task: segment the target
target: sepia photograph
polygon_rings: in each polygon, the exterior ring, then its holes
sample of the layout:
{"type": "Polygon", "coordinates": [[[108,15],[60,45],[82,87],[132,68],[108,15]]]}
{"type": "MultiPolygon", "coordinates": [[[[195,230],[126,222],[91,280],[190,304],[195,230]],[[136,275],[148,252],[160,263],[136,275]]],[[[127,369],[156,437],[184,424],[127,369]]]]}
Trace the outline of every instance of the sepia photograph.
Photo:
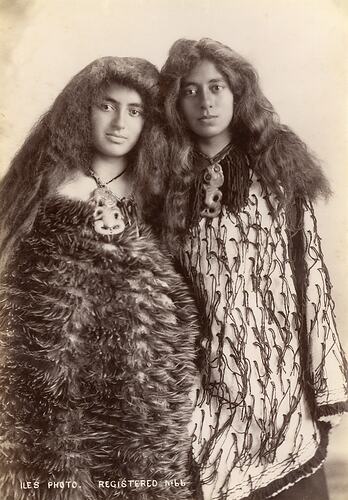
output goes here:
{"type": "Polygon", "coordinates": [[[0,500],[348,500],[348,253],[348,2],[342,0],[17,0],[0,1],[0,500]]]}

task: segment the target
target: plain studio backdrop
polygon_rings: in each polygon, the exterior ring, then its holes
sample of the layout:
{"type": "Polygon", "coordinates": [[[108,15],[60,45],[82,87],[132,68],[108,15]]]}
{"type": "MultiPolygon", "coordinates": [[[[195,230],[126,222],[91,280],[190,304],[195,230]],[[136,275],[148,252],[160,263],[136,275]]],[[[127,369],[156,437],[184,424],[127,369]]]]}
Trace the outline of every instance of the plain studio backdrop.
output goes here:
{"type": "MultiPolygon", "coordinates": [[[[12,157],[23,141],[31,126],[50,105],[69,79],[92,60],[105,55],[136,56],[147,58],[160,67],[164,62],[171,44],[179,37],[192,38],[210,37],[227,44],[247,58],[258,69],[262,88],[280,116],[282,122],[291,126],[318,156],[331,183],[334,195],[328,203],[319,202],[317,212],[324,251],[334,287],[337,319],[342,342],[348,352],[348,310],[347,306],[348,262],[347,252],[348,234],[348,175],[346,171],[348,156],[348,0],[0,0],[0,133],[0,175],[4,174],[12,157]]],[[[348,417],[345,417],[340,427],[333,432],[329,453],[328,467],[333,500],[347,499],[343,481],[348,474],[348,417]]]]}

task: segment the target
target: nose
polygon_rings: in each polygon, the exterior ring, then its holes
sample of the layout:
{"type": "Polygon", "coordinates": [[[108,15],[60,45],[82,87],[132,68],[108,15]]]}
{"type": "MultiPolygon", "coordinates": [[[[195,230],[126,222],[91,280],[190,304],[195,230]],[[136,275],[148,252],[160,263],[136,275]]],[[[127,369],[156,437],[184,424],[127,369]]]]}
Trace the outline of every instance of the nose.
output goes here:
{"type": "Polygon", "coordinates": [[[113,116],[112,123],[112,127],[113,125],[116,129],[120,130],[125,128],[125,111],[121,109],[117,109],[119,110],[116,110],[113,116]]]}
{"type": "Polygon", "coordinates": [[[201,100],[200,104],[202,109],[208,109],[212,107],[212,95],[209,89],[207,89],[203,88],[201,92],[201,100]]]}

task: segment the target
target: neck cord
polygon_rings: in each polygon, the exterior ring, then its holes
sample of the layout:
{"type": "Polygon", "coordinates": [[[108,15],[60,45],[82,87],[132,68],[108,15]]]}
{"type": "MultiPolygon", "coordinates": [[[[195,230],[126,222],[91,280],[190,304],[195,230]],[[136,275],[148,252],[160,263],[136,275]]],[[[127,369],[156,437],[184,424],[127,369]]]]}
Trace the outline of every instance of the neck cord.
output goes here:
{"type": "Polygon", "coordinates": [[[98,187],[104,187],[106,186],[123,175],[127,169],[128,167],[127,165],[123,171],[108,181],[107,182],[103,182],[100,178],[94,171],[94,170],[90,168],[89,171],[89,173],[91,176],[95,181],[97,183],[98,187]]]}
{"type": "Polygon", "coordinates": [[[210,157],[197,149],[195,152],[197,155],[201,157],[211,165],[212,165],[221,161],[225,158],[232,148],[233,147],[232,143],[229,143],[221,150],[216,154],[212,157],[210,157]]]}

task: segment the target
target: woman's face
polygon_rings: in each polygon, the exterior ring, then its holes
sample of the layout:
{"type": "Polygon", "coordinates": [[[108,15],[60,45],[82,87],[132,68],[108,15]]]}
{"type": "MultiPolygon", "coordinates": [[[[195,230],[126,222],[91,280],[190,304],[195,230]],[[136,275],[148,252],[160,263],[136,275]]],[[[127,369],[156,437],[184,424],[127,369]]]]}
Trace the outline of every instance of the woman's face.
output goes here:
{"type": "Polygon", "coordinates": [[[211,61],[204,59],[197,64],[183,80],[181,88],[180,105],[183,114],[187,124],[191,131],[199,137],[203,139],[210,139],[217,138],[228,141],[230,140],[230,132],[229,128],[233,115],[233,94],[226,79],[211,61]]]}
{"type": "Polygon", "coordinates": [[[136,90],[124,86],[117,83],[113,83],[104,90],[96,103],[92,107],[91,113],[92,141],[96,152],[104,156],[118,158],[124,156],[131,151],[138,141],[144,125],[144,108],[142,98],[136,90]]]}

